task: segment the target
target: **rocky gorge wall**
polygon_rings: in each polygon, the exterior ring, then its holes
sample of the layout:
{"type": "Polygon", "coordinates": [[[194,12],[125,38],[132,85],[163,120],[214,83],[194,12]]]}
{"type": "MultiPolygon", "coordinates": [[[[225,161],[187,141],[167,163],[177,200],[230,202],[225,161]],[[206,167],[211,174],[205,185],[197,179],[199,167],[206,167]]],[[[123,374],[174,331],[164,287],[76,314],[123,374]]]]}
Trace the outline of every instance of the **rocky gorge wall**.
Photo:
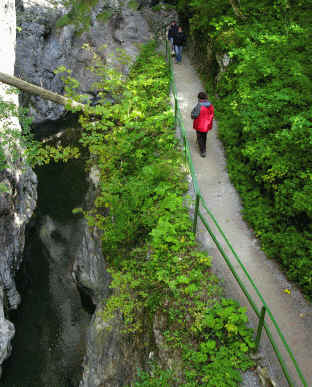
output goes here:
{"type": "MultiPolygon", "coordinates": [[[[113,61],[112,54],[116,53],[116,49],[122,49],[133,59],[137,55],[140,44],[148,41],[151,37],[148,25],[140,12],[136,11],[135,7],[128,7],[129,1],[109,0],[100,0],[92,12],[90,29],[80,34],[76,32],[74,24],[58,28],[55,23],[66,11],[61,6],[55,7],[52,2],[44,0],[19,0],[17,8],[17,23],[20,28],[17,37],[15,74],[25,80],[60,94],[64,93],[64,86],[60,75],[55,75],[54,70],[60,66],[64,66],[72,71],[72,76],[80,82],[79,92],[86,95],[91,99],[96,99],[98,91],[91,86],[96,80],[96,76],[88,70],[95,53],[105,64],[113,61]]],[[[65,114],[65,107],[46,101],[36,96],[23,96],[22,100],[29,108],[36,124],[48,120],[57,120],[65,114]]],[[[124,66],[122,70],[126,73],[128,67],[124,66]]]]}
{"type": "MultiPolygon", "coordinates": [[[[92,99],[96,100],[98,91],[91,87],[96,78],[87,68],[95,52],[106,63],[112,62],[111,54],[122,48],[133,60],[138,53],[140,44],[148,41],[152,36],[147,20],[152,18],[149,10],[145,11],[143,6],[155,5],[155,1],[137,2],[114,0],[100,0],[92,13],[90,30],[79,35],[71,24],[57,29],[56,22],[67,11],[58,4],[43,0],[16,0],[17,20],[16,62],[14,49],[15,45],[15,14],[14,1],[1,1],[0,11],[3,31],[11,48],[1,47],[7,58],[10,51],[10,62],[7,66],[1,67],[1,71],[12,74],[15,65],[15,75],[25,80],[61,94],[65,91],[60,76],[53,72],[59,66],[64,66],[72,70],[72,74],[80,83],[79,92],[86,94],[92,99]],[[86,50],[82,46],[90,48],[86,50]]],[[[84,292],[89,295],[96,309],[89,329],[83,376],[80,386],[87,387],[104,385],[118,386],[132,378],[143,358],[141,349],[123,341],[119,333],[119,321],[112,321],[113,329],[109,334],[98,317],[109,291],[109,278],[106,268],[105,260],[102,255],[99,235],[89,230],[85,221],[79,223],[80,246],[76,251],[71,275],[73,279],[84,292]]],[[[10,307],[16,308],[20,299],[15,287],[14,274],[19,266],[23,250],[25,225],[31,216],[36,204],[36,177],[31,170],[23,166],[22,158],[14,169],[7,169],[1,176],[2,182],[7,182],[9,191],[1,196],[1,213],[0,226],[6,231],[1,233],[1,241],[0,296],[2,295],[2,289],[10,307]]],[[[64,107],[34,96],[22,94],[20,100],[23,105],[28,106],[35,123],[39,124],[49,121],[55,122],[65,115],[64,107]]],[[[10,340],[14,333],[14,327],[5,317],[0,297],[0,327],[1,332],[0,355],[0,363],[10,354],[10,340]]],[[[161,23],[169,22],[171,15],[164,13],[161,23]]],[[[86,198],[90,206],[92,202],[92,188],[86,198]]],[[[126,74],[129,66],[123,65],[122,70],[126,74]]]]}
{"type": "MultiPolygon", "coordinates": [[[[0,192],[0,365],[10,355],[11,347],[10,342],[14,334],[14,325],[6,319],[8,310],[17,308],[20,302],[20,296],[17,291],[14,280],[14,276],[21,262],[25,239],[25,227],[33,212],[36,204],[36,177],[32,170],[25,165],[22,148],[17,144],[19,155],[13,158],[9,148],[4,145],[3,149],[8,164],[5,169],[0,170],[0,182],[5,188],[4,192],[0,192]]],[[[14,74],[15,52],[15,33],[16,29],[15,14],[15,0],[0,0],[0,33],[2,40],[0,48],[0,71],[12,75],[14,74]]],[[[2,118],[0,122],[0,130],[2,134],[9,128],[20,130],[19,124],[16,118],[2,118]]],[[[7,102],[18,104],[17,94],[7,94],[7,87],[0,83],[0,99],[7,102]]]]}
{"type": "MultiPolygon", "coordinates": [[[[115,0],[100,0],[92,12],[90,30],[78,35],[73,25],[56,28],[56,21],[67,11],[58,3],[42,0],[0,0],[0,30],[6,45],[2,44],[0,48],[1,58],[6,58],[6,63],[1,59],[0,71],[11,74],[60,94],[64,94],[64,85],[60,77],[53,72],[59,66],[64,66],[72,70],[72,74],[80,83],[79,92],[87,95],[96,101],[98,90],[92,88],[92,84],[97,78],[87,69],[95,52],[105,63],[113,63],[111,55],[121,48],[134,60],[139,51],[139,46],[150,39],[153,35],[148,23],[156,25],[169,23],[172,15],[166,12],[159,18],[154,18],[148,6],[155,5],[155,1],[138,2],[115,0]],[[15,15],[15,2],[18,30],[15,44],[16,19],[15,15]]],[[[110,386],[118,386],[131,379],[142,361],[142,351],[134,345],[124,342],[119,333],[119,321],[112,321],[113,330],[109,334],[98,316],[109,293],[109,277],[101,250],[100,236],[94,231],[90,231],[86,223],[82,220],[79,225],[80,247],[76,249],[71,275],[73,280],[91,299],[96,309],[90,325],[81,387],[110,386]]],[[[8,190],[0,195],[0,364],[10,355],[10,341],[14,334],[14,325],[6,319],[5,304],[7,309],[17,308],[21,298],[15,287],[14,276],[20,265],[25,242],[25,227],[32,215],[37,201],[37,178],[31,169],[26,167],[22,157],[14,161],[7,155],[10,167],[0,172],[0,183],[6,184],[8,190]]],[[[64,107],[34,96],[22,94],[19,101],[29,108],[35,124],[39,124],[49,121],[55,122],[66,114],[64,107]]],[[[86,200],[88,206],[92,205],[93,195],[92,186],[97,184],[93,178],[86,200]]],[[[127,73],[129,65],[123,65],[122,72],[127,73]]],[[[10,97],[12,102],[18,103],[16,95],[10,97]]],[[[5,95],[5,87],[1,87],[1,97],[5,95]]],[[[18,127],[18,122],[14,120],[14,125],[18,127]]],[[[55,232],[55,225],[50,233],[55,232]]]]}

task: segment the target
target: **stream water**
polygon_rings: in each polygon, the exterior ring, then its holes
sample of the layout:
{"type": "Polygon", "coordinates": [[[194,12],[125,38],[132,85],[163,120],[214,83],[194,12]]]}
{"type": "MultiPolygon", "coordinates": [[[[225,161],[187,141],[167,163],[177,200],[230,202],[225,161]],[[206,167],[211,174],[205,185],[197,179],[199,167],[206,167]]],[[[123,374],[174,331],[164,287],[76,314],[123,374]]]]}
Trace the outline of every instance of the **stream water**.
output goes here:
{"type": "Polygon", "coordinates": [[[75,254],[81,240],[81,219],[76,215],[72,215],[72,208],[81,204],[87,189],[86,181],[81,161],[74,161],[66,164],[50,165],[36,170],[39,182],[38,189],[38,206],[32,222],[28,227],[23,265],[18,273],[17,286],[22,298],[22,303],[18,310],[10,315],[10,319],[14,323],[16,330],[15,338],[12,343],[13,348],[12,355],[3,365],[3,375],[0,383],[2,387],[78,387],[81,375],[81,368],[85,347],[85,335],[90,318],[90,314],[83,306],[83,300],[72,277],[72,266],[75,254]]]}

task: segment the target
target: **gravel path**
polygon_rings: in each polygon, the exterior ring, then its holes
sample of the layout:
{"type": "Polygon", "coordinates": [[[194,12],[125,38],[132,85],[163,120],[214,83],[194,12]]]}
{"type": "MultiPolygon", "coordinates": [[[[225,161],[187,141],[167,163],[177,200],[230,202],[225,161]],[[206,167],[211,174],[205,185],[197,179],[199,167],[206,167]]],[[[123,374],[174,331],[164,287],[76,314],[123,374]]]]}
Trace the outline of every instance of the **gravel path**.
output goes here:
{"type": "MultiPolygon", "coordinates": [[[[309,387],[312,386],[312,304],[307,302],[293,284],[289,283],[276,263],[267,259],[263,252],[259,249],[259,244],[253,233],[242,219],[240,212],[241,206],[238,194],[230,182],[226,169],[226,163],[222,146],[217,137],[217,125],[215,121],[213,129],[208,135],[207,142],[207,158],[200,158],[195,139],[195,132],[192,128],[190,113],[197,100],[197,94],[204,89],[198,76],[192,67],[188,58],[184,55],[182,64],[174,64],[174,71],[180,108],[190,144],[194,166],[198,179],[201,192],[209,208],[212,212],[260,291],[275,317],[280,328],[292,350],[297,361],[307,381],[309,387]],[[286,290],[286,289],[290,290],[290,295],[286,290]]],[[[231,296],[247,307],[250,321],[253,327],[257,327],[257,318],[249,306],[247,300],[241,291],[207,231],[199,223],[198,236],[204,247],[213,258],[214,270],[223,279],[227,295],[231,296]]],[[[272,379],[276,382],[277,386],[288,386],[265,333],[263,335],[260,352],[265,356],[264,362],[272,379]]],[[[287,353],[283,349],[273,327],[273,336],[279,347],[293,378],[297,386],[303,385],[298,378],[287,353]]],[[[256,301],[258,298],[245,280],[245,285],[256,301]]],[[[237,263],[232,259],[233,264],[238,273],[242,273],[237,263]]],[[[254,381],[244,382],[244,385],[252,386],[256,385],[254,381]]],[[[222,241],[223,248],[231,258],[229,250],[222,241]]],[[[271,326],[267,317],[266,322],[271,326]]]]}

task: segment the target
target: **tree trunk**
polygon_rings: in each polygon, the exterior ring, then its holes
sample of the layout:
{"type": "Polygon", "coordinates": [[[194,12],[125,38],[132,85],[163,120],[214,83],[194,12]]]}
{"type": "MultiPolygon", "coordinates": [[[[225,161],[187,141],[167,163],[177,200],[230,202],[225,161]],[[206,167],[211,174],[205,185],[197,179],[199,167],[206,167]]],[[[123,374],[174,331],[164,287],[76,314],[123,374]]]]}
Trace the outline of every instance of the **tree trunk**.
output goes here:
{"type": "Polygon", "coordinates": [[[27,82],[23,80],[13,76],[0,72],[0,82],[13,86],[28,93],[35,94],[41,97],[41,98],[49,100],[59,104],[65,105],[69,105],[73,107],[84,107],[84,105],[78,102],[69,99],[63,96],[45,89],[27,82]]]}

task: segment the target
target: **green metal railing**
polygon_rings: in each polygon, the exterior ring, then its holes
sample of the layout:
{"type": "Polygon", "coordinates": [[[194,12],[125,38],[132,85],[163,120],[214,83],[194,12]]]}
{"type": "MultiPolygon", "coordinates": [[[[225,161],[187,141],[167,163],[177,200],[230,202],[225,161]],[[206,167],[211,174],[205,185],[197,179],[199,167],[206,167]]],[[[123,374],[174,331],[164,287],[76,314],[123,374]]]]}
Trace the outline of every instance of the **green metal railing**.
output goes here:
{"type": "Polygon", "coordinates": [[[220,226],[211,212],[208,208],[200,192],[196,174],[192,160],[189,142],[187,138],[178,100],[176,86],[173,71],[172,59],[170,50],[167,39],[163,36],[166,43],[166,58],[169,64],[170,76],[170,86],[171,92],[174,98],[175,124],[179,128],[184,147],[185,155],[185,159],[189,169],[192,178],[192,182],[195,194],[195,209],[193,226],[193,230],[196,235],[197,228],[198,216],[201,219],[202,223],[208,232],[225,261],[253,310],[258,318],[258,324],[255,342],[255,351],[258,350],[262,332],[264,327],[264,329],[275,353],[289,386],[296,386],[290,377],[290,373],[268,326],[265,322],[265,315],[268,315],[296,370],[299,378],[304,387],[309,387],[288,344],[279,327],[273,315],[251,277],[220,226]],[[218,230],[252,287],[254,289],[262,304],[261,310],[259,310],[255,302],[249,293],[217,238],[213,232],[200,208],[200,205],[218,230]]]}

